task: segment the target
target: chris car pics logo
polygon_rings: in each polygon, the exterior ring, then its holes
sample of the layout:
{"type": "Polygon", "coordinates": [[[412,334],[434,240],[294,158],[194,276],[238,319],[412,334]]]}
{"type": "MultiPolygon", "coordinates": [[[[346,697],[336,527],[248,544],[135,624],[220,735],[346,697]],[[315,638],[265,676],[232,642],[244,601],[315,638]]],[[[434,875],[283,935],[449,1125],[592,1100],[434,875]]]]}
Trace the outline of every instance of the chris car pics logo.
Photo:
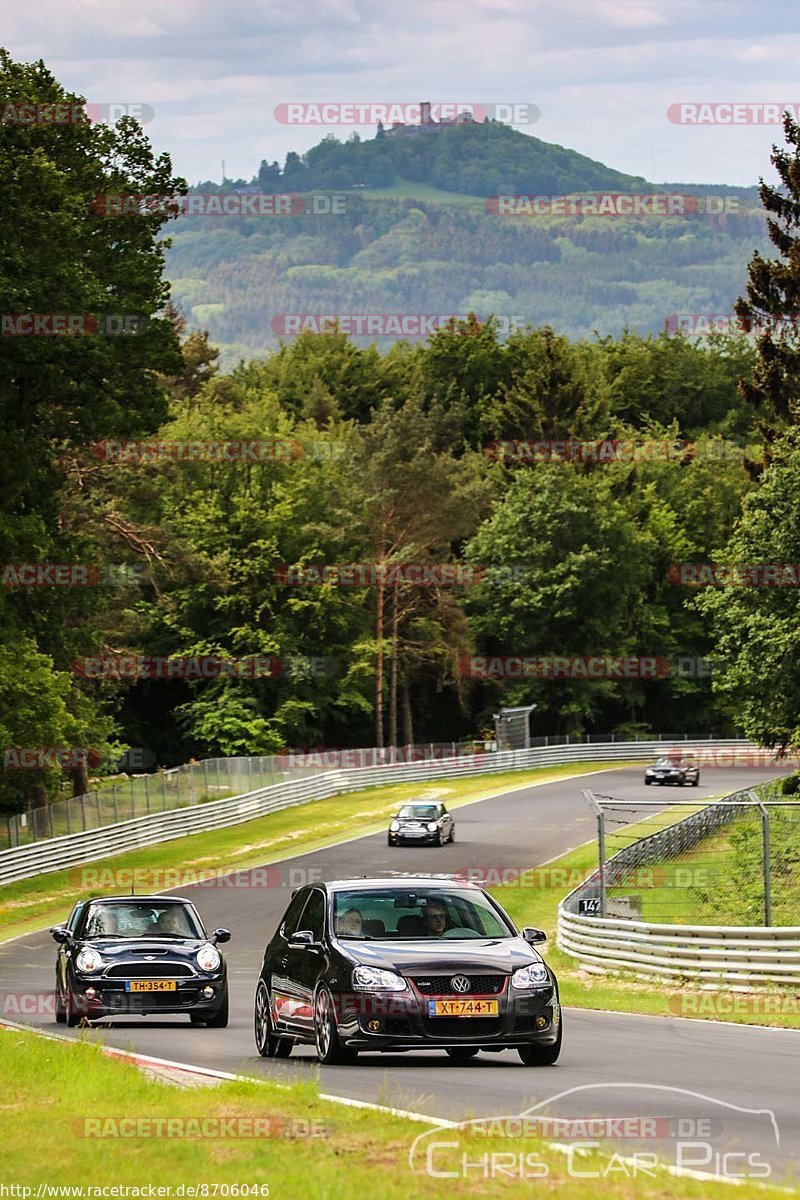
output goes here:
{"type": "Polygon", "coordinates": [[[681,1177],[721,1178],[740,1184],[765,1180],[772,1175],[780,1145],[780,1132],[773,1110],[741,1107],[692,1090],[658,1084],[611,1082],[577,1086],[549,1097],[520,1113],[443,1124],[417,1135],[409,1148],[408,1163],[412,1173],[433,1178],[465,1181],[554,1179],[560,1174],[584,1181],[625,1180],[635,1185],[644,1179],[665,1179],[666,1173],[681,1177]]]}

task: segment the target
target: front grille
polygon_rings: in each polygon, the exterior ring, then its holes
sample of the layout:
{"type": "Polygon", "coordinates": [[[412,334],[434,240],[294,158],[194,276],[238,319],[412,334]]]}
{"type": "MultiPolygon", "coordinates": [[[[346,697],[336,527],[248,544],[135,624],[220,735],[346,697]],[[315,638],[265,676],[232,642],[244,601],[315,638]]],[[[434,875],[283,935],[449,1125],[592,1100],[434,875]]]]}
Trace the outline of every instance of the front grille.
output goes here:
{"type": "Polygon", "coordinates": [[[450,1017],[427,1018],[424,1022],[424,1027],[427,1034],[441,1038],[448,1037],[467,1038],[472,1039],[479,1037],[492,1036],[500,1032],[501,1026],[501,1018],[479,1017],[466,1018],[450,1017]]]}
{"type": "Polygon", "coordinates": [[[105,1008],[125,1013],[133,1014],[147,1010],[163,1008],[190,1007],[199,1000],[199,991],[194,990],[177,992],[134,993],[106,991],[102,995],[102,1003],[105,1008]]]}
{"type": "Polygon", "coordinates": [[[415,977],[412,981],[419,992],[425,995],[449,996],[460,995],[495,995],[503,992],[507,976],[496,974],[471,974],[467,972],[454,972],[447,975],[434,975],[415,977]],[[470,987],[466,993],[455,993],[452,986],[452,979],[461,973],[470,981],[470,987]]]}
{"type": "Polygon", "coordinates": [[[384,1019],[382,1032],[392,1035],[408,1035],[412,1033],[412,1029],[411,1022],[406,1018],[394,1017],[384,1019]]]}
{"type": "Polygon", "coordinates": [[[130,963],[116,964],[109,967],[105,974],[109,978],[143,979],[144,978],[179,978],[192,977],[194,973],[188,964],[164,962],[134,962],[130,963]]]}

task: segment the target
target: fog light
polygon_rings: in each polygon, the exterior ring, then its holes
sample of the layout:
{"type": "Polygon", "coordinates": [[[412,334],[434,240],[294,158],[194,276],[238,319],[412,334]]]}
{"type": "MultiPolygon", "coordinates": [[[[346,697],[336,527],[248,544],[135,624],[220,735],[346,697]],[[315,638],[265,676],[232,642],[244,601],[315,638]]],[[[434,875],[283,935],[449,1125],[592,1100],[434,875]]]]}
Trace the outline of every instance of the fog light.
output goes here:
{"type": "Polygon", "coordinates": [[[214,988],[211,986],[207,986],[203,989],[202,994],[205,999],[209,999],[213,998],[214,994],[214,988]]]}
{"type": "Polygon", "coordinates": [[[85,994],[88,999],[94,999],[97,995],[97,990],[93,987],[89,987],[85,989],[85,994]]]}
{"type": "Polygon", "coordinates": [[[536,1024],[537,1028],[542,1029],[546,1028],[548,1024],[547,1018],[543,1016],[538,1016],[536,1019],[536,1024]]]}
{"type": "Polygon", "coordinates": [[[381,1028],[381,1020],[371,1020],[367,1022],[367,1027],[370,1032],[379,1032],[381,1028]]]}

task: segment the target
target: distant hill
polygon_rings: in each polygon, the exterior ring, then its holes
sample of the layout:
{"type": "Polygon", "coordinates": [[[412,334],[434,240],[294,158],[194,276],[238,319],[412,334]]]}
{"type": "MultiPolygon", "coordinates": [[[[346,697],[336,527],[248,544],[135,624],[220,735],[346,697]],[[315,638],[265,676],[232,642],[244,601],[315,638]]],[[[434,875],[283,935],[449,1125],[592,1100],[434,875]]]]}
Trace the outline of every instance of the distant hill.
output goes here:
{"type": "Polygon", "coordinates": [[[488,121],[421,136],[401,136],[362,140],[356,135],[344,143],[331,134],[301,157],[291,153],[281,170],[276,163],[263,163],[254,181],[268,191],[305,191],[321,188],[384,187],[408,181],[430,184],[446,191],[486,197],[498,191],[559,193],[582,189],[601,189],[631,192],[647,188],[646,180],[621,173],[574,151],[531,137],[500,123],[488,121]]]}
{"type": "Polygon", "coordinates": [[[754,249],[768,246],[756,190],[718,185],[658,185],[614,170],[575,152],[493,123],[455,128],[432,135],[341,142],[328,137],[303,155],[289,154],[283,168],[265,161],[254,179],[200,184],[193,190],[202,193],[257,189],[264,193],[337,193],[317,199],[317,206],[342,210],[284,216],[182,217],[175,225],[166,264],[176,300],[192,324],[208,329],[226,364],[265,352],[282,331],[281,314],[476,313],[553,327],[574,337],[618,333],[625,327],[658,333],[671,313],[729,312],[746,279],[746,265],[754,249]],[[650,193],[670,190],[690,195],[734,197],[740,210],[721,217],[698,212],[685,216],[500,216],[489,198],[499,194],[650,193]]]}

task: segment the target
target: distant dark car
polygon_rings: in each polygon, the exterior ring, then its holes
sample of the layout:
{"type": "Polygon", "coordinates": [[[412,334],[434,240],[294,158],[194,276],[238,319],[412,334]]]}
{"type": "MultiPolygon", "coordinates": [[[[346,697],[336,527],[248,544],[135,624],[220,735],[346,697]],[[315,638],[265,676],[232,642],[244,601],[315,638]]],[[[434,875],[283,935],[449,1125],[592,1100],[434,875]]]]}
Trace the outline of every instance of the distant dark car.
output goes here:
{"type": "Polygon", "coordinates": [[[518,930],[495,900],[473,883],[411,876],[406,878],[345,880],[304,886],[295,892],[276,932],[266,948],[255,998],[255,1041],[260,1056],[286,1058],[295,1044],[315,1045],[318,1059],[325,1064],[353,1062],[360,1051],[397,1051],[440,1049],[457,1061],[466,1061],[480,1052],[515,1048],[525,1065],[554,1064],[562,1044],[562,1020],[556,976],[533,946],[546,940],[543,931],[532,929],[518,930]]]}
{"type": "Polygon", "coordinates": [[[395,846],[405,843],[441,845],[445,843],[454,841],[454,821],[442,802],[417,800],[404,803],[391,822],[388,833],[388,846],[395,846]]]}
{"type": "Polygon", "coordinates": [[[695,763],[678,757],[666,756],[657,760],[655,764],[646,768],[644,781],[647,786],[652,784],[682,786],[689,785],[697,787],[700,779],[699,766],[695,763]]]}
{"type": "Polygon", "coordinates": [[[83,1017],[92,1020],[104,1017],[183,1013],[194,1023],[220,1028],[227,1026],[229,1002],[226,964],[216,945],[230,940],[230,931],[218,929],[209,937],[194,906],[184,898],[136,896],[94,899],[77,903],[66,925],[50,930],[58,946],[55,993],[56,1021],[75,1027],[83,1017]]]}

